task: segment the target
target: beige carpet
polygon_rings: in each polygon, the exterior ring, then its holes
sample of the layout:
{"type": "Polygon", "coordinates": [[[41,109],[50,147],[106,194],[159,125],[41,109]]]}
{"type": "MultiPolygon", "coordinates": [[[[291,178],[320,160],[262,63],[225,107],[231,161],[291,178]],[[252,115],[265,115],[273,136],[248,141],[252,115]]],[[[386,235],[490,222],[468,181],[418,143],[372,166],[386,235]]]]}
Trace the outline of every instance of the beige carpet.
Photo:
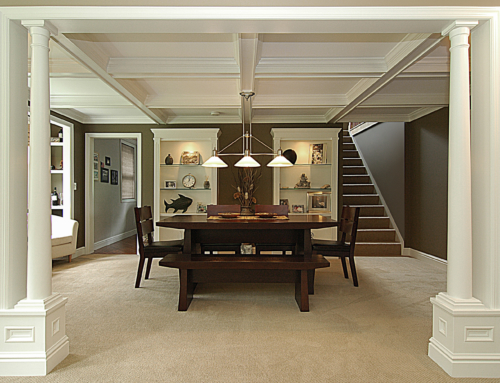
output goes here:
{"type": "Polygon", "coordinates": [[[188,312],[177,312],[178,275],[176,270],[153,266],[152,279],[144,282],[142,289],[133,288],[138,258],[134,255],[93,255],[76,258],[70,265],[65,261],[54,262],[54,290],[68,297],[66,331],[70,341],[70,355],[46,377],[16,377],[0,378],[0,382],[267,382],[275,383],[314,382],[497,382],[493,379],[452,379],[427,356],[428,339],[431,335],[432,308],[429,298],[446,289],[446,273],[412,258],[357,258],[360,287],[354,288],[351,281],[343,278],[339,260],[331,259],[332,267],[317,271],[316,294],[310,298],[310,313],[300,313],[294,298],[294,286],[285,284],[235,284],[199,285],[188,312]]]}

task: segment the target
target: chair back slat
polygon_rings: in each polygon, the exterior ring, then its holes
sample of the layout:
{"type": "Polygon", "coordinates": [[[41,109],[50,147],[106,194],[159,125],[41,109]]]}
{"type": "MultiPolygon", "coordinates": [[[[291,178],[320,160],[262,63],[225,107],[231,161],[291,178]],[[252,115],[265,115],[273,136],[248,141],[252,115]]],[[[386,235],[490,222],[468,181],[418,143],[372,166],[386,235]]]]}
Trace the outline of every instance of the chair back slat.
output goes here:
{"type": "Polygon", "coordinates": [[[217,214],[221,213],[240,213],[241,208],[240,205],[232,204],[234,205],[207,205],[207,217],[219,215],[217,214]]]}
{"type": "Polygon", "coordinates": [[[340,240],[343,244],[349,235],[351,246],[355,245],[360,209],[359,207],[354,207],[344,206],[342,210],[340,224],[339,229],[342,234],[340,240]]]}
{"type": "Polygon", "coordinates": [[[141,223],[143,235],[147,235],[152,233],[154,230],[153,225],[153,221],[150,219],[141,223]]]}
{"type": "Polygon", "coordinates": [[[286,205],[255,205],[255,213],[274,213],[283,216],[288,216],[288,206],[286,205]]]}
{"type": "Polygon", "coordinates": [[[150,219],[152,219],[152,217],[151,206],[145,206],[141,208],[140,220],[143,221],[150,219]]]}

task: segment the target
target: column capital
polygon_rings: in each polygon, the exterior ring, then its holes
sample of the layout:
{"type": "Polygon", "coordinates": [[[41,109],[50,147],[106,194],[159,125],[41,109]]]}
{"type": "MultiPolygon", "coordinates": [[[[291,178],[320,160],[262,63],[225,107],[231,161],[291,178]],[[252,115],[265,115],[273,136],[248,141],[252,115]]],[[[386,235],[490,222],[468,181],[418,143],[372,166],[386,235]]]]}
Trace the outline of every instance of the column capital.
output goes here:
{"type": "Polygon", "coordinates": [[[51,35],[56,36],[58,35],[58,30],[53,24],[46,20],[22,20],[21,23],[24,26],[29,29],[35,27],[43,28],[49,31],[51,35]]]}
{"type": "Polygon", "coordinates": [[[457,28],[465,27],[469,29],[470,30],[474,28],[474,27],[478,25],[478,21],[476,20],[456,20],[446,27],[442,32],[442,36],[446,36],[450,34],[451,31],[457,28]]]}

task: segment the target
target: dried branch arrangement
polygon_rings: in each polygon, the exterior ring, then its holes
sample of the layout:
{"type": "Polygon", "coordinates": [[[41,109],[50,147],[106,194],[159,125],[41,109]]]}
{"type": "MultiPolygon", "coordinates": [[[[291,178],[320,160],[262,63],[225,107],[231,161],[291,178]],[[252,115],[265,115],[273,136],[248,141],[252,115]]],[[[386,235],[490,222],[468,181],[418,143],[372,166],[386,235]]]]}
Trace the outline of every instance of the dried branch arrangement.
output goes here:
{"type": "Polygon", "coordinates": [[[238,168],[237,175],[235,175],[233,171],[233,176],[236,186],[232,185],[236,191],[233,195],[233,199],[239,200],[240,205],[243,207],[249,207],[257,202],[254,194],[258,188],[258,182],[261,177],[261,173],[260,169],[250,168],[238,168]]]}

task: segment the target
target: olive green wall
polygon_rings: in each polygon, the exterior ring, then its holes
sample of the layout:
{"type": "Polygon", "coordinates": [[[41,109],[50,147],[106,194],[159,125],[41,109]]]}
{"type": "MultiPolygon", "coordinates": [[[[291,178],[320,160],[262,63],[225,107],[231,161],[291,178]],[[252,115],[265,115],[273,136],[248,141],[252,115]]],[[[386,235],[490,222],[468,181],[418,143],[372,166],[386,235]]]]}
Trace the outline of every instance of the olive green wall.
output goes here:
{"type": "Polygon", "coordinates": [[[405,247],[412,248],[443,259],[447,259],[447,240],[448,164],[448,109],[447,107],[405,125],[405,247]]]}

